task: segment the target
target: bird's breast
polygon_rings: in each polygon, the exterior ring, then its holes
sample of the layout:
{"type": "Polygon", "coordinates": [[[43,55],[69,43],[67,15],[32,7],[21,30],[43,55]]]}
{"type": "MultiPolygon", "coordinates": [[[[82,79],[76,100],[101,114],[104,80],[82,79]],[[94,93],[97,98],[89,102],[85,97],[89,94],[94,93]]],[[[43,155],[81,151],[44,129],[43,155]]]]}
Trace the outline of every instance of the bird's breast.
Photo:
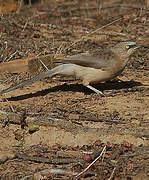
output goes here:
{"type": "Polygon", "coordinates": [[[113,63],[113,66],[111,68],[111,74],[116,77],[117,76],[122,73],[122,72],[126,66],[128,61],[128,58],[120,58],[117,62],[116,60],[114,65],[113,63]]]}

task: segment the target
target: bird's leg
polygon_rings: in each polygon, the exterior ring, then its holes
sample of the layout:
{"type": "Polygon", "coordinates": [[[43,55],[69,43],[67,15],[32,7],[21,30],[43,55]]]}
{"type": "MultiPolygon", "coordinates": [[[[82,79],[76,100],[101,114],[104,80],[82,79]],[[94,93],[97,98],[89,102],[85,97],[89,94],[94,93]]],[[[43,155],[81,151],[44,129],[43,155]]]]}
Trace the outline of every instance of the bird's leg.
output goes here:
{"type": "Polygon", "coordinates": [[[85,86],[87,87],[98,94],[102,95],[100,96],[105,96],[102,92],[93,87],[89,85],[85,86]]]}
{"type": "Polygon", "coordinates": [[[108,81],[110,82],[124,82],[124,81],[116,77],[117,78],[115,78],[111,80],[108,81]]]}

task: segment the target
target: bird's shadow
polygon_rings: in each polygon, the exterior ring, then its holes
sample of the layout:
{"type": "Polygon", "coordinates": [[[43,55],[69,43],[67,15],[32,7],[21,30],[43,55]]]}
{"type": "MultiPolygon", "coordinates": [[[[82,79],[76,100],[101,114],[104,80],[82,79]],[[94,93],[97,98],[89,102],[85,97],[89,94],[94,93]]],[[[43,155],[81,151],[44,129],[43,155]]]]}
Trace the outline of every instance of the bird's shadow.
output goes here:
{"type": "MultiPolygon", "coordinates": [[[[90,94],[94,93],[94,92],[81,84],[66,84],[66,83],[62,85],[54,86],[53,88],[41,90],[42,91],[36,91],[38,92],[26,94],[13,97],[7,98],[7,100],[14,101],[22,100],[31,98],[33,97],[44,96],[50,93],[60,91],[64,91],[79,92],[83,92],[85,94],[90,94]]],[[[120,81],[122,82],[117,81],[113,80],[115,81],[104,82],[106,83],[101,83],[97,85],[94,85],[95,88],[101,91],[108,90],[117,90],[131,88],[139,86],[143,85],[142,84],[142,83],[135,81],[120,81]]]]}

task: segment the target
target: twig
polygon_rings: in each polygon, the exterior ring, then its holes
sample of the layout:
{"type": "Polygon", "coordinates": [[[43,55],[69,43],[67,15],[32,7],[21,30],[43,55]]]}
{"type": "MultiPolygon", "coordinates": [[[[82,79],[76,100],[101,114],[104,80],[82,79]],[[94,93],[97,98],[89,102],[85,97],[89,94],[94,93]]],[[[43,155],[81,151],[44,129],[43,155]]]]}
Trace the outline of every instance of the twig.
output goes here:
{"type": "Polygon", "coordinates": [[[12,112],[16,112],[15,111],[13,107],[10,102],[9,102],[7,98],[4,97],[5,101],[6,100],[12,111],[12,112]]]}
{"type": "Polygon", "coordinates": [[[84,37],[89,36],[92,34],[93,34],[98,31],[105,28],[106,27],[107,27],[115,23],[116,22],[117,22],[123,19],[123,17],[120,18],[115,20],[97,29],[93,31],[84,37]]]}
{"type": "Polygon", "coordinates": [[[21,9],[23,4],[23,0],[21,0],[18,2],[18,6],[17,13],[19,13],[21,9]]]}
{"type": "Polygon", "coordinates": [[[62,42],[60,46],[58,48],[54,56],[54,58],[58,55],[56,54],[62,53],[62,50],[64,42],[62,42]]]}
{"type": "Polygon", "coordinates": [[[115,23],[116,22],[117,22],[123,19],[123,17],[120,18],[115,20],[97,29],[88,34],[77,40],[70,45],[63,50],[65,50],[71,47],[76,44],[76,43],[81,41],[85,38],[89,36],[102,29],[104,29],[104,28],[109,26],[115,23]]]}
{"type": "Polygon", "coordinates": [[[32,177],[34,176],[32,175],[28,175],[24,177],[19,180],[27,180],[31,178],[32,177]]]}
{"type": "Polygon", "coordinates": [[[44,66],[47,71],[49,71],[48,67],[44,64],[42,60],[39,59],[40,63],[44,66]]]}
{"type": "MultiPolygon", "coordinates": [[[[116,8],[131,9],[135,9],[140,10],[141,9],[145,11],[149,11],[149,10],[144,7],[134,6],[132,6],[124,5],[117,4],[115,5],[104,7],[100,7],[100,10],[102,10],[116,8]]],[[[94,6],[90,7],[82,7],[71,9],[69,10],[72,12],[77,11],[80,10],[78,11],[83,10],[96,10],[97,8],[97,6],[94,6]]],[[[65,10],[61,12],[66,12],[66,10],[65,10]]]]}
{"type": "Polygon", "coordinates": [[[122,33],[111,31],[99,31],[98,33],[99,35],[103,35],[116,36],[124,36],[122,37],[130,36],[128,34],[122,33]]]}
{"type": "Polygon", "coordinates": [[[0,114],[8,115],[8,113],[4,111],[0,110],[0,114]]]}
{"type": "Polygon", "coordinates": [[[110,180],[113,178],[116,168],[115,166],[109,178],[107,179],[110,180]]]}
{"type": "Polygon", "coordinates": [[[22,32],[24,32],[26,28],[29,23],[29,21],[33,18],[40,16],[40,14],[33,14],[32,16],[28,18],[23,28],[22,32]]]}
{"type": "MultiPolygon", "coordinates": [[[[49,71],[48,67],[44,64],[46,63],[42,63],[44,62],[40,59],[40,55],[42,54],[39,54],[37,55],[38,59],[43,66],[47,71],[49,71]]],[[[36,49],[37,49],[37,48],[36,47],[36,49]]]]}
{"type": "Polygon", "coordinates": [[[105,156],[105,152],[104,150],[102,158],[102,163],[104,160],[105,156]]]}
{"type": "Polygon", "coordinates": [[[76,173],[66,169],[50,168],[52,169],[45,169],[41,171],[33,173],[35,174],[33,175],[28,175],[22,178],[21,179],[21,180],[25,180],[29,179],[34,176],[35,178],[36,174],[40,176],[40,175],[43,176],[48,174],[59,175],[65,175],[70,176],[74,175],[72,176],[76,175],[76,173]]]}
{"type": "Polygon", "coordinates": [[[17,49],[15,52],[11,54],[9,58],[6,57],[3,62],[8,61],[19,51],[17,49]]]}
{"type": "Polygon", "coordinates": [[[16,158],[21,159],[25,161],[31,161],[39,163],[43,163],[54,164],[64,164],[75,163],[82,162],[80,163],[84,162],[84,160],[76,158],[56,158],[58,157],[54,158],[39,157],[37,156],[29,156],[26,154],[16,153],[15,156],[16,154],[16,158]]]}
{"type": "Polygon", "coordinates": [[[103,154],[106,148],[106,147],[105,145],[102,151],[98,157],[90,164],[88,165],[90,166],[88,166],[81,172],[76,176],[74,177],[77,178],[79,177],[84,173],[97,161],[103,154]]]}
{"type": "MultiPolygon", "coordinates": [[[[8,42],[6,41],[3,43],[5,44],[5,48],[2,50],[1,54],[1,58],[3,58],[5,54],[5,59],[7,58],[8,53],[6,53],[8,48],[8,42]]],[[[3,61],[4,63],[4,60],[3,61]]]]}
{"type": "Polygon", "coordinates": [[[70,176],[71,175],[75,175],[77,174],[69,170],[65,169],[56,168],[52,168],[50,169],[46,169],[38,172],[41,174],[48,174],[48,173],[56,175],[66,175],[66,174],[70,176]]]}

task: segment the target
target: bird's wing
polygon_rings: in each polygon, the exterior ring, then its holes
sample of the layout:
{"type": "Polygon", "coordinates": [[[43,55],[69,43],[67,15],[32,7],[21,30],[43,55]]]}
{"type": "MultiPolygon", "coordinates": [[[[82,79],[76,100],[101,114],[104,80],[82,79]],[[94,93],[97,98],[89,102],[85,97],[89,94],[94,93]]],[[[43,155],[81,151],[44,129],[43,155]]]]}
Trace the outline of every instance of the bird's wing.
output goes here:
{"type": "Polygon", "coordinates": [[[70,63],[86,67],[89,67],[99,69],[109,69],[114,62],[114,61],[112,60],[116,58],[114,54],[115,53],[110,52],[110,53],[108,52],[106,53],[101,53],[97,55],[93,54],[85,53],[77,54],[66,58],[61,61],[64,63],[70,63]]]}

